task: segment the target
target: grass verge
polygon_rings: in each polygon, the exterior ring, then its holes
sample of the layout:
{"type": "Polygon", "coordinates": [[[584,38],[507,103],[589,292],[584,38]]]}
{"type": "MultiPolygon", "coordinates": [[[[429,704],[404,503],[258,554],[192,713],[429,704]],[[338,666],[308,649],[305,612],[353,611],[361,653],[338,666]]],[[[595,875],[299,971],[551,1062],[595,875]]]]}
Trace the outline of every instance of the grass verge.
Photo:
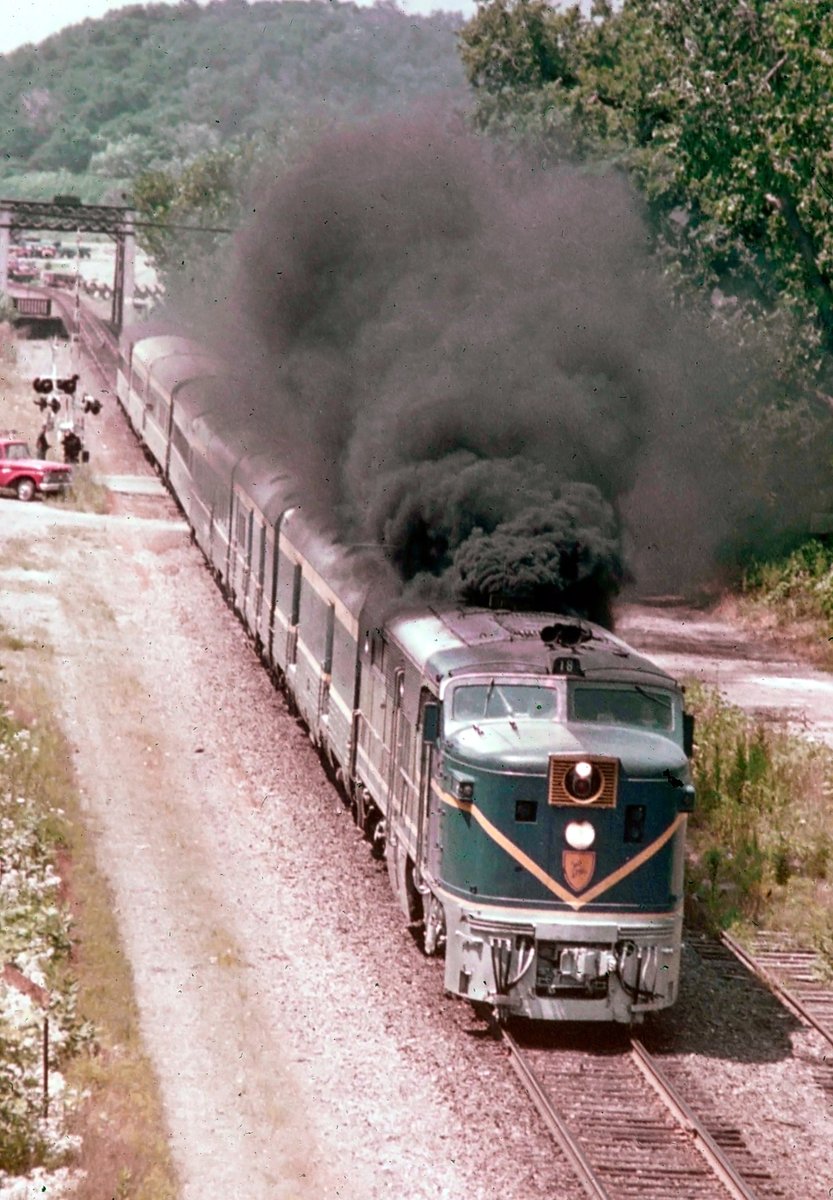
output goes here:
{"type": "Polygon", "coordinates": [[[833,546],[816,539],[808,539],[786,557],[755,563],[746,570],[742,581],[741,594],[735,601],[738,613],[745,621],[775,633],[820,666],[833,670],[833,546]]]}
{"type": "MultiPolygon", "coordinates": [[[[68,1166],[77,1177],[76,1200],[174,1200],[178,1191],[169,1153],[156,1076],[142,1049],[130,968],[122,950],[108,887],[96,868],[94,838],[73,778],[70,750],[52,717],[47,697],[32,689],[2,683],[0,687],[0,854],[5,920],[0,939],[3,960],[48,992],[52,1031],[51,1071],[65,1083],[51,1103],[49,1121],[43,1119],[38,1030],[26,1005],[29,999],[14,988],[0,985],[0,1034],[6,1063],[16,1068],[0,1072],[0,1176],[68,1166]]],[[[4,661],[17,657],[7,640],[4,661]]]]}
{"type": "Polygon", "coordinates": [[[77,464],[72,467],[73,478],[71,487],[65,494],[49,501],[57,506],[85,512],[101,514],[109,512],[111,507],[110,494],[106,488],[95,480],[89,464],[77,464]]]}
{"type": "Polygon", "coordinates": [[[764,726],[723,701],[715,691],[694,684],[687,690],[687,703],[697,720],[696,748],[693,765],[698,804],[690,823],[688,890],[712,929],[730,929],[743,938],[757,927],[787,931],[798,943],[816,949],[833,973],[833,753],[832,749],[764,726]]]}

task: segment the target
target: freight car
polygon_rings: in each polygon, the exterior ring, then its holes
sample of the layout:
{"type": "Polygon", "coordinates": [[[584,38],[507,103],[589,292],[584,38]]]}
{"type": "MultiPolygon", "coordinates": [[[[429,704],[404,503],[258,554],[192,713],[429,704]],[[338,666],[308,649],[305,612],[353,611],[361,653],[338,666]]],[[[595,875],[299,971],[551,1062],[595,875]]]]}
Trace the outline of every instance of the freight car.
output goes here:
{"type": "Polygon", "coordinates": [[[686,816],[694,802],[689,769],[692,729],[679,686],[661,670],[606,630],[578,618],[446,605],[379,609],[363,550],[335,546],[311,527],[291,499],[280,437],[250,436],[228,416],[227,399],[235,384],[208,353],[179,337],[124,340],[117,387],[123,409],[181,505],[203,553],[270,670],[276,673],[352,803],[353,811],[378,855],[384,855],[393,891],[428,954],[445,952],[445,990],[505,1015],[551,1020],[635,1021],[674,1002],[679,981],[686,816]]]}

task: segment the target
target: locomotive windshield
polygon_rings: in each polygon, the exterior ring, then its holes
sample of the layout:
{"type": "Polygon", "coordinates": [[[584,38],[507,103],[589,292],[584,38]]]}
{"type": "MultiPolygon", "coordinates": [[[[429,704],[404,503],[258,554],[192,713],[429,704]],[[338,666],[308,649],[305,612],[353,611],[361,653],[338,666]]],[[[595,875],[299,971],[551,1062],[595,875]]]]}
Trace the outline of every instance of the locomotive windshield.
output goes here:
{"type": "Polygon", "coordinates": [[[634,726],[661,732],[670,732],[674,726],[674,701],[670,694],[637,686],[624,687],[583,685],[571,687],[569,707],[570,719],[574,721],[634,726]]]}
{"type": "Polygon", "coordinates": [[[494,680],[486,684],[458,686],[453,692],[452,716],[455,721],[479,720],[493,718],[529,718],[550,720],[554,718],[557,708],[557,693],[550,688],[540,685],[508,683],[494,680]]]}

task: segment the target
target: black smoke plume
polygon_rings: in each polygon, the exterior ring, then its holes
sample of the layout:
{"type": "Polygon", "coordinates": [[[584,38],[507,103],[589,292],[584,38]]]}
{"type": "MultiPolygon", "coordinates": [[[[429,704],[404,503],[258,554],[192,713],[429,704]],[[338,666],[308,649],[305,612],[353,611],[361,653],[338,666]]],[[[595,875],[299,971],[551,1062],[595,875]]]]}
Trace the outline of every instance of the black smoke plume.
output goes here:
{"type": "Polygon", "coordinates": [[[744,491],[743,447],[732,439],[732,406],[753,384],[750,361],[722,350],[703,323],[677,311],[653,261],[644,215],[624,177],[503,162],[480,140],[426,119],[379,121],[325,140],[256,203],[256,216],[239,245],[239,328],[234,329],[233,360],[256,364],[260,413],[286,435],[300,503],[345,542],[379,543],[409,588],[476,602],[579,612],[605,620],[627,570],[654,586],[683,586],[712,563],[715,550],[762,502],[744,491]]]}

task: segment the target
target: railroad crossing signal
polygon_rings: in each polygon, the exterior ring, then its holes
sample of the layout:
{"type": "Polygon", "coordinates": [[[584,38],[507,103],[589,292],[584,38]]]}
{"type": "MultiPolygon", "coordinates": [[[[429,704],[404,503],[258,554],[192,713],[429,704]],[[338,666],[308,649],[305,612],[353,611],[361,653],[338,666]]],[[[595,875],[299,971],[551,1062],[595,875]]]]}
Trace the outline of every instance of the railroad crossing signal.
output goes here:
{"type": "MultiPolygon", "coordinates": [[[[56,393],[60,393],[64,396],[74,396],[80,375],[75,374],[69,377],[62,378],[52,377],[36,377],[32,382],[33,388],[38,395],[34,402],[42,413],[48,406],[55,415],[60,411],[62,404],[62,398],[56,393]]],[[[90,411],[85,405],[85,411],[90,411]]]]}
{"type": "MultiPolygon", "coordinates": [[[[33,401],[42,412],[48,407],[54,413],[58,413],[62,405],[62,400],[58,393],[74,399],[80,375],[75,374],[63,378],[53,377],[37,377],[33,379],[32,386],[38,397],[33,401]]],[[[83,412],[98,415],[102,407],[101,401],[86,392],[81,402],[83,406],[83,412]]]]}
{"type": "Polygon", "coordinates": [[[77,373],[67,378],[47,377],[37,377],[31,382],[35,391],[40,394],[48,394],[54,391],[61,392],[68,395],[74,395],[80,377],[77,373]]]}

